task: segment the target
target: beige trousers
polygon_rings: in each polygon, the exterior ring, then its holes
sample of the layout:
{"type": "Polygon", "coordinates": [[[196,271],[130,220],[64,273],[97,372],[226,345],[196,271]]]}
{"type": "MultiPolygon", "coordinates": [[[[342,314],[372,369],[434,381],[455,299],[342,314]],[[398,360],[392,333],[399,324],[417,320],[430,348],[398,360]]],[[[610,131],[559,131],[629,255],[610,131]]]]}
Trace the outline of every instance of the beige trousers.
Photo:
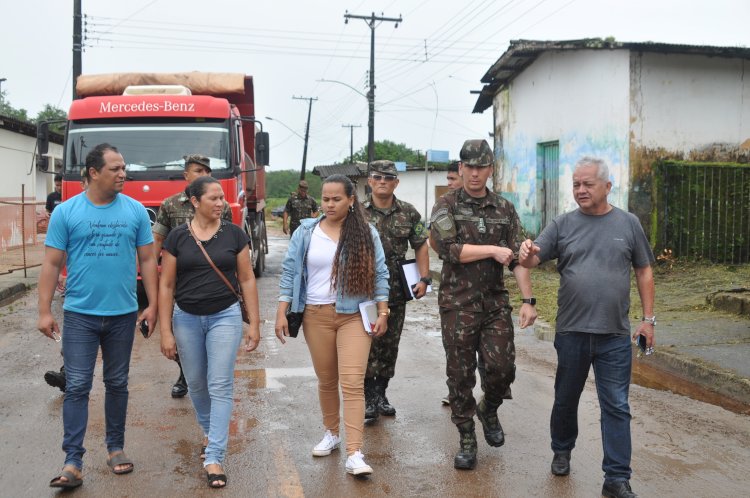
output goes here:
{"type": "Polygon", "coordinates": [[[306,305],[303,321],[303,330],[318,380],[319,399],[325,428],[335,435],[339,434],[340,410],[339,383],[343,396],[343,406],[347,456],[362,448],[365,405],[364,394],[364,381],[371,341],[371,337],[365,332],[360,314],[336,314],[334,303],[325,305],[306,305]]]}

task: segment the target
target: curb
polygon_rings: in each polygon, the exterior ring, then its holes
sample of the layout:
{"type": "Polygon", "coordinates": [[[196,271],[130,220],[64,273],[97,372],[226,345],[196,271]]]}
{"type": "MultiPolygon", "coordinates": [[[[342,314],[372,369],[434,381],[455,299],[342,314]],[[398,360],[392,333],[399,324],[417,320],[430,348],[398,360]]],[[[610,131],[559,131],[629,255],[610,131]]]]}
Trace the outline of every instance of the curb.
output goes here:
{"type": "Polygon", "coordinates": [[[10,300],[23,294],[30,289],[26,284],[22,283],[17,283],[10,286],[4,288],[0,288],[0,302],[10,300]]]}
{"type": "Polygon", "coordinates": [[[699,359],[683,355],[674,351],[670,351],[669,347],[665,349],[659,349],[655,351],[650,364],[655,368],[672,373],[682,378],[745,404],[750,404],[750,380],[712,364],[705,363],[699,359]]]}

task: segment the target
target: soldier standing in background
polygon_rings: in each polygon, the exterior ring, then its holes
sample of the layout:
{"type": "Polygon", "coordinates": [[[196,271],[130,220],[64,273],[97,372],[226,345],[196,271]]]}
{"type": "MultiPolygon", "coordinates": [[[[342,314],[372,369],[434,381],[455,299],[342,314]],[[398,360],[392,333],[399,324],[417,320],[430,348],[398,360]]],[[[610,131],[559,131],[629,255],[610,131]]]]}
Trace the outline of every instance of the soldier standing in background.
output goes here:
{"type": "Polygon", "coordinates": [[[418,299],[424,296],[431,281],[429,274],[429,259],[426,230],[421,220],[421,216],[414,206],[395,197],[394,192],[399,183],[395,164],[387,159],[372,162],[368,183],[372,190],[363,203],[368,220],[376,227],[382,243],[390,276],[389,281],[390,286],[388,328],[387,332],[380,337],[374,337],[371,346],[365,380],[365,398],[366,402],[365,419],[376,419],[379,415],[394,416],[396,411],[387,398],[386,392],[390,379],[394,377],[399,343],[405,317],[406,298],[400,276],[399,263],[404,261],[409,244],[414,248],[417,266],[421,279],[413,288],[414,297],[418,299]]]}
{"type": "Polygon", "coordinates": [[[283,214],[283,232],[291,236],[299,225],[301,220],[307,218],[316,218],[318,215],[318,207],[315,200],[308,195],[309,186],[305,180],[300,180],[297,191],[291,194],[286,204],[283,214]]]}
{"type": "MultiPolygon", "coordinates": [[[[152,231],[154,239],[154,249],[157,260],[160,256],[163,242],[171,230],[189,221],[194,216],[190,201],[185,192],[181,191],[165,199],[161,204],[152,231]]],[[[184,155],[184,177],[188,185],[197,178],[203,176],[211,176],[210,158],[199,154],[184,155]]],[[[180,369],[180,374],[178,379],[171,389],[171,397],[176,398],[182,398],[187,394],[188,389],[179,358],[176,354],[175,359],[180,369]]],[[[222,219],[232,223],[232,217],[229,205],[225,201],[222,219]]]]}
{"type": "Polygon", "coordinates": [[[485,140],[467,140],[459,153],[464,187],[447,193],[436,202],[431,215],[431,244],[443,261],[438,299],[444,348],[446,353],[446,369],[453,423],[457,425],[460,436],[460,448],[454,459],[454,467],[458,469],[473,469],[476,464],[477,444],[473,417],[475,413],[482,424],[485,439],[489,445],[497,447],[504,445],[504,434],[496,412],[503,400],[510,398],[510,386],[515,377],[515,352],[510,300],[503,278],[505,264],[514,274],[523,298],[519,315],[521,328],[532,324],[536,318],[529,271],[517,263],[517,252],[524,235],[513,204],[487,189],[486,183],[492,172],[495,157],[485,140]],[[486,365],[485,394],[478,406],[471,392],[476,382],[477,351],[483,356],[486,365]]]}
{"type": "Polygon", "coordinates": [[[463,186],[463,180],[459,173],[459,161],[453,161],[449,164],[446,177],[447,185],[450,190],[455,190],[463,186]]]}

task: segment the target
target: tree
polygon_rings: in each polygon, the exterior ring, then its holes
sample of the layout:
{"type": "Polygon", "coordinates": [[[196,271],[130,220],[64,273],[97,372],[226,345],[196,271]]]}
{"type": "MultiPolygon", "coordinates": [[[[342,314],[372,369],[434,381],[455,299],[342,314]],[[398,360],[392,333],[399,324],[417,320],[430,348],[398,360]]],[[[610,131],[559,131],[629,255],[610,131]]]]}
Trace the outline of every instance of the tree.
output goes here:
{"type": "Polygon", "coordinates": [[[34,121],[37,123],[44,121],[63,121],[61,122],[50,124],[50,130],[63,134],[65,130],[65,122],[67,119],[67,113],[61,109],[53,106],[49,104],[45,104],[43,110],[38,113],[34,121]]]}
{"type": "MultiPolygon", "coordinates": [[[[267,198],[287,198],[291,192],[296,191],[299,183],[299,171],[291,170],[284,170],[280,171],[266,171],[266,190],[267,198]]],[[[320,196],[321,186],[321,179],[316,175],[309,175],[305,178],[309,185],[309,194],[317,199],[320,196]]]]}
{"type": "MultiPolygon", "coordinates": [[[[62,120],[66,120],[67,116],[66,112],[50,104],[46,104],[42,110],[37,114],[36,118],[29,118],[27,110],[14,108],[6,98],[6,94],[3,90],[0,94],[0,115],[31,123],[37,123],[43,121],[62,120]]],[[[64,133],[65,123],[57,123],[49,127],[51,130],[60,133],[64,133]]]]}
{"type": "Polygon", "coordinates": [[[28,122],[29,120],[27,111],[24,109],[15,109],[6,98],[6,91],[0,91],[0,115],[19,120],[28,122]]]}
{"type": "MultiPolygon", "coordinates": [[[[404,144],[399,144],[387,140],[375,142],[374,160],[387,160],[404,162],[415,165],[423,163],[425,156],[420,156],[417,152],[409,148],[404,144]]],[[[367,146],[365,146],[354,154],[354,161],[367,162],[367,146]]],[[[349,163],[348,157],[341,162],[344,163],[349,163]]]]}

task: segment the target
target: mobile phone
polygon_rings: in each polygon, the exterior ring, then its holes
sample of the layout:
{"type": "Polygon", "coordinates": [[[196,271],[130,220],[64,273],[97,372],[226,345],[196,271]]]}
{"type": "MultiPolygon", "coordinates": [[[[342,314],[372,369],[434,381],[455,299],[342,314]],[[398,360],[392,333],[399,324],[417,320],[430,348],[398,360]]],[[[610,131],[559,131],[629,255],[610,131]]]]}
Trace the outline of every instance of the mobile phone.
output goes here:
{"type": "Polygon", "coordinates": [[[643,335],[638,335],[637,338],[637,344],[641,351],[646,352],[647,346],[647,340],[645,336],[643,335]]]}
{"type": "Polygon", "coordinates": [[[636,343],[640,350],[639,355],[644,354],[647,356],[653,354],[655,348],[647,346],[647,340],[645,336],[641,334],[637,335],[636,343]]]}
{"type": "Polygon", "coordinates": [[[140,330],[144,338],[148,338],[149,326],[147,320],[145,320],[145,319],[141,321],[140,326],[140,330]]]}

